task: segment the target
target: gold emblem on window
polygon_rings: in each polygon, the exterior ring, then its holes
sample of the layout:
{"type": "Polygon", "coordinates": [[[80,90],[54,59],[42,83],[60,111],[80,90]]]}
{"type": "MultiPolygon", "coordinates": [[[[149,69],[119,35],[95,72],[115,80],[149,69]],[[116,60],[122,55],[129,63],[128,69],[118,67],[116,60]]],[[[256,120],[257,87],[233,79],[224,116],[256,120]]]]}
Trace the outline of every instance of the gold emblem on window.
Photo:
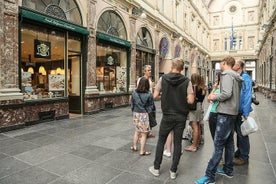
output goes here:
{"type": "Polygon", "coordinates": [[[47,44],[42,43],[38,45],[37,46],[37,54],[44,57],[49,56],[49,50],[50,50],[49,46],[45,45],[47,44]]]}

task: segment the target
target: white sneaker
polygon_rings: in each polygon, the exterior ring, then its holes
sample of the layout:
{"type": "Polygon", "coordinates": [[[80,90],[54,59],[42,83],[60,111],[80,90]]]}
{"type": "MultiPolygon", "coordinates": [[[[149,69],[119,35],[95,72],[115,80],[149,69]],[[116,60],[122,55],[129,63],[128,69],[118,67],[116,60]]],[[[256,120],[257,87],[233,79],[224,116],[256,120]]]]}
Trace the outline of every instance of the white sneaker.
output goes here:
{"type": "Polygon", "coordinates": [[[172,172],[170,169],[170,177],[172,180],[176,179],[176,172],[172,172]]]}
{"type": "Polygon", "coordinates": [[[159,170],[160,169],[154,169],[154,166],[150,166],[152,167],[149,167],[149,171],[155,176],[159,176],[160,175],[159,170]]]}
{"type": "Polygon", "coordinates": [[[167,157],[171,157],[172,156],[171,152],[169,152],[166,150],[164,150],[163,155],[167,157]]]}

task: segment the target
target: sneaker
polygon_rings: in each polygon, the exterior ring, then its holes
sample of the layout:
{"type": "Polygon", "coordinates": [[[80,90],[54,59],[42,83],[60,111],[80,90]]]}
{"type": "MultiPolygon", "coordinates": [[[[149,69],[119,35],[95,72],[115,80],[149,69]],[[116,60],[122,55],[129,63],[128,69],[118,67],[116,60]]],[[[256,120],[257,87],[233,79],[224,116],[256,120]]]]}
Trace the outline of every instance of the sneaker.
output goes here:
{"type": "Polygon", "coordinates": [[[172,153],[167,151],[167,150],[164,150],[163,155],[167,157],[171,157],[172,154],[170,154],[172,153]]]}
{"type": "Polygon", "coordinates": [[[243,165],[248,164],[248,160],[243,160],[239,158],[236,158],[234,161],[234,165],[240,166],[243,165]]]}
{"type": "Polygon", "coordinates": [[[196,184],[215,184],[215,181],[211,181],[209,177],[205,176],[201,177],[203,178],[198,179],[195,183],[196,184]]]}
{"type": "Polygon", "coordinates": [[[170,169],[170,177],[172,180],[176,179],[176,172],[172,172],[170,169]]]}
{"type": "Polygon", "coordinates": [[[154,169],[154,166],[150,166],[152,167],[149,167],[149,171],[155,176],[159,176],[160,175],[159,170],[160,169],[154,169]]]}
{"type": "Polygon", "coordinates": [[[225,173],[223,169],[221,168],[217,168],[216,173],[217,174],[225,176],[228,178],[233,178],[233,174],[232,173],[230,174],[225,173]]]}

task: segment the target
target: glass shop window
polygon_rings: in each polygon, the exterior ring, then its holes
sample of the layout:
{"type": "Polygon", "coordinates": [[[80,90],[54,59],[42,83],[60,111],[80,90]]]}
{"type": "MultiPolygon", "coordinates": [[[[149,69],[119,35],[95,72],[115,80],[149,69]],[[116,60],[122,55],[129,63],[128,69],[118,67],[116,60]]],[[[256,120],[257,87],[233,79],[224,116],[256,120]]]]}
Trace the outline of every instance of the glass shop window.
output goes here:
{"type": "Polygon", "coordinates": [[[50,98],[61,97],[66,96],[65,91],[65,67],[64,63],[65,55],[65,33],[52,29],[45,28],[40,26],[32,25],[27,23],[23,23],[21,29],[21,89],[24,95],[24,99],[35,99],[50,98]]]}
{"type": "Polygon", "coordinates": [[[97,71],[97,86],[100,92],[103,93],[113,93],[126,92],[127,90],[127,51],[123,49],[115,47],[99,44],[97,46],[97,57],[96,61],[97,71]]]}

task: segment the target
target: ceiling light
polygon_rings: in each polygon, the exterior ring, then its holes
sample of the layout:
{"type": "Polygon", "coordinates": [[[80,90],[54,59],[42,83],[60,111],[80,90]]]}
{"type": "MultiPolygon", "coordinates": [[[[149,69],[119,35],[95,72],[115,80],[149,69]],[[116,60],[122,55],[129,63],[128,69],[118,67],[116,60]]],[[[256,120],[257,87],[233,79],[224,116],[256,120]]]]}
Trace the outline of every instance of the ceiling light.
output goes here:
{"type": "Polygon", "coordinates": [[[34,74],[34,70],[33,67],[29,67],[27,71],[28,72],[32,74],[34,74]]]}

